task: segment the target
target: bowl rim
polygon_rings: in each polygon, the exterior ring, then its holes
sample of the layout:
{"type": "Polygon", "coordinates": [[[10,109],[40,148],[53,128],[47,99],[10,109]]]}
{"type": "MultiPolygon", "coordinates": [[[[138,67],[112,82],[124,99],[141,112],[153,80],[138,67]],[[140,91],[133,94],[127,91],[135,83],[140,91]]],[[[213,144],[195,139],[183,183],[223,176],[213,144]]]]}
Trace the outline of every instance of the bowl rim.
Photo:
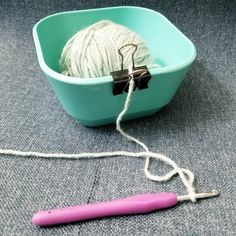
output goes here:
{"type": "Polygon", "coordinates": [[[182,69],[186,67],[192,63],[195,59],[197,55],[196,48],[190,39],[186,36],[172,23],[162,14],[154,10],[142,7],[132,6],[114,6],[116,7],[111,7],[99,8],[79,10],[66,11],[52,14],[43,18],[36,23],[33,28],[33,37],[36,49],[37,56],[38,58],[39,64],[44,73],[50,77],[56,80],[61,81],[65,83],[81,85],[88,85],[105,83],[114,81],[110,75],[108,76],[93,78],[82,78],[67,76],[55,71],[48,66],[45,62],[42,51],[37,31],[38,26],[44,21],[50,18],[60,15],[69,14],[79,12],[86,12],[101,11],[115,9],[139,9],[151,12],[156,14],[163,18],[166,22],[172,26],[174,30],[175,30],[189,43],[192,48],[192,54],[188,59],[181,63],[166,67],[162,67],[149,69],[151,75],[163,74],[168,72],[174,72],[182,69]]]}

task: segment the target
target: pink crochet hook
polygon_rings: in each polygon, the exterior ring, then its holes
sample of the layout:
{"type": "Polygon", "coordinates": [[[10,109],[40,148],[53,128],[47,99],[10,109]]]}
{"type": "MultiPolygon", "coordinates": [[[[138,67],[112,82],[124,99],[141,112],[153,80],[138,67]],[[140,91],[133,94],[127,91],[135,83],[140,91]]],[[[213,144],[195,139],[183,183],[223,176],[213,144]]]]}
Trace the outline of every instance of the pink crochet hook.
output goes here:
{"type": "MultiPolygon", "coordinates": [[[[61,224],[69,223],[92,219],[103,217],[112,216],[125,215],[146,213],[151,212],[155,210],[168,208],[174,206],[180,201],[189,200],[189,195],[178,196],[174,193],[169,193],[161,192],[163,193],[143,194],[137,195],[122,199],[112,200],[112,201],[89,204],[62,208],[36,212],[33,217],[32,223],[36,225],[43,226],[61,224]]],[[[214,189],[212,192],[206,193],[200,193],[196,194],[195,198],[203,198],[216,196],[220,193],[214,189]]]]}

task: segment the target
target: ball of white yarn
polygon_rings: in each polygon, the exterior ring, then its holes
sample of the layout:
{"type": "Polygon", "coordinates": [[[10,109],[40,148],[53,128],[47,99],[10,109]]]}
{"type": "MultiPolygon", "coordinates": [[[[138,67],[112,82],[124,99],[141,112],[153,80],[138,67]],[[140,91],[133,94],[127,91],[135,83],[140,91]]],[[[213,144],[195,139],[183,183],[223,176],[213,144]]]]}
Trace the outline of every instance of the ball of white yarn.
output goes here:
{"type": "MultiPolygon", "coordinates": [[[[120,70],[121,62],[121,57],[118,52],[118,49],[127,44],[136,44],[138,47],[134,58],[135,66],[142,65],[148,65],[153,64],[153,62],[147,47],[142,39],[139,35],[125,27],[107,20],[102,20],[76,33],[66,44],[61,54],[60,65],[61,73],[68,76],[84,78],[100,77],[110,75],[110,72],[120,70]]],[[[131,55],[134,50],[132,47],[125,47],[122,51],[124,58],[124,68],[129,68],[132,64],[131,55]]]]}

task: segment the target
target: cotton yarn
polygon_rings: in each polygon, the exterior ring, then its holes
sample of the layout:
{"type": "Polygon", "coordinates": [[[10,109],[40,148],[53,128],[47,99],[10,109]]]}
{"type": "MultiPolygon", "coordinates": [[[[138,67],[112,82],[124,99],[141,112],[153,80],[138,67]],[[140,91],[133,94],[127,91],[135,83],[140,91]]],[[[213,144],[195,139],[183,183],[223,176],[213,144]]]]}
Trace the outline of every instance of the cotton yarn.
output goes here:
{"type": "MultiPolygon", "coordinates": [[[[121,25],[108,20],[102,20],[80,31],[70,38],[64,47],[62,53],[61,52],[60,67],[61,73],[68,76],[83,78],[90,78],[106,76],[110,75],[110,72],[120,70],[121,60],[118,50],[123,46],[131,43],[137,45],[137,50],[134,56],[134,61],[136,66],[143,65],[152,65],[154,64],[149,51],[142,38],[136,33],[121,25]]],[[[131,57],[133,50],[131,47],[126,47],[121,51],[125,55],[123,64],[125,68],[130,68],[132,62],[131,57]]]]}

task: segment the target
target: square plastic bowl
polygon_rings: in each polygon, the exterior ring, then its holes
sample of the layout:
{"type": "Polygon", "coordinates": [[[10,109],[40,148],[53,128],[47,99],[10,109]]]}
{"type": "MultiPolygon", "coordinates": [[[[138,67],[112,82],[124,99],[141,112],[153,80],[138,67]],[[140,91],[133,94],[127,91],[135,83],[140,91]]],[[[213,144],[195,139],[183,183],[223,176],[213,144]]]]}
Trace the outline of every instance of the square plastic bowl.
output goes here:
{"type": "Polygon", "coordinates": [[[161,68],[151,69],[150,72],[152,76],[147,89],[141,90],[136,89],[133,95],[130,107],[125,119],[131,119],[145,116],[153,114],[169,103],[175,94],[196,56],[196,50],[192,42],[169,21],[164,16],[157,12],[149,9],[137,7],[116,7],[65,12],[51,15],[39,21],[33,28],[33,36],[40,66],[50,83],[65,111],[86,126],[98,126],[113,123],[122,109],[126,97],[126,93],[114,96],[112,92],[113,88],[113,80],[111,76],[95,78],[75,78],[62,75],[59,70],[59,61],[61,52],[68,39],[81,29],[100,20],[108,19],[129,28],[139,34],[144,40],[147,45],[152,56],[157,63],[161,65],[161,68]]]}

